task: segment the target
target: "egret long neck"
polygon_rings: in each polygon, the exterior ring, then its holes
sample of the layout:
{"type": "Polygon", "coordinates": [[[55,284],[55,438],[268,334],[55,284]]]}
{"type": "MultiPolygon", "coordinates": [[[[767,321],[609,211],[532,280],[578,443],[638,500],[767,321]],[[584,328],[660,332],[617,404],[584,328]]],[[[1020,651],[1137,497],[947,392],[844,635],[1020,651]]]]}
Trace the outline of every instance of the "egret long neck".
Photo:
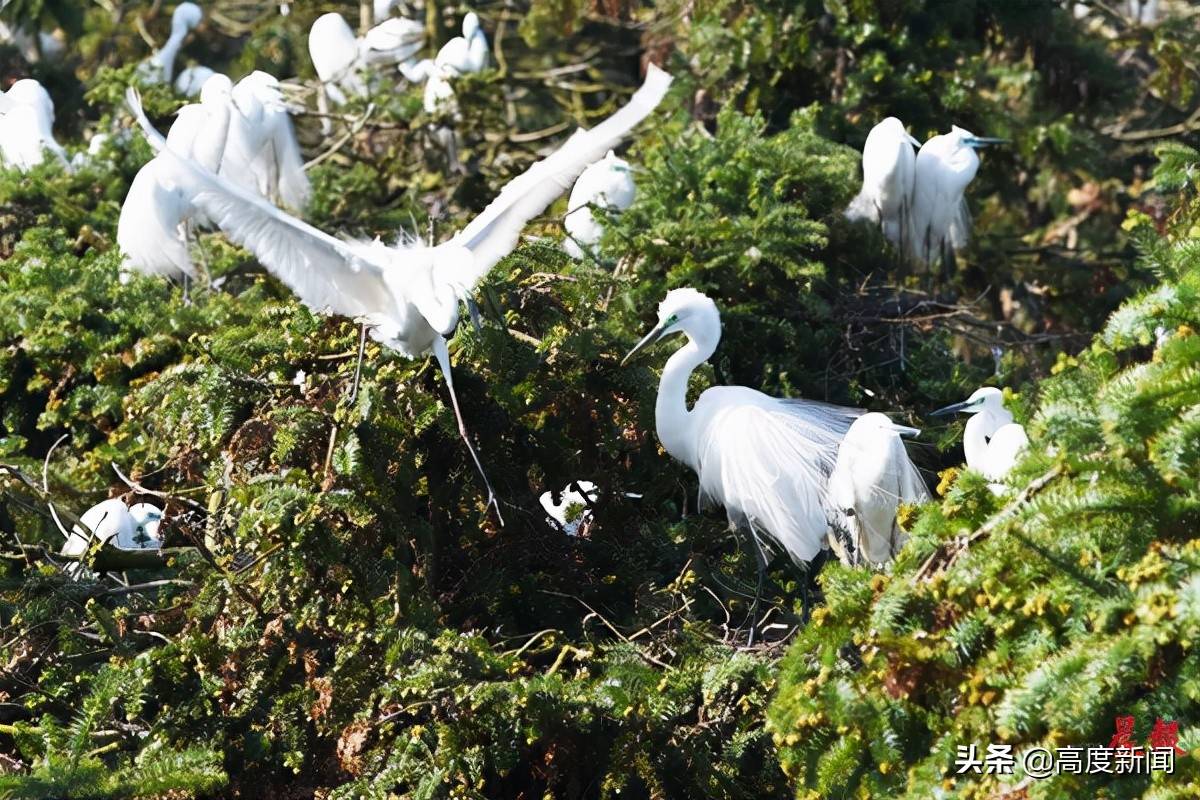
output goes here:
{"type": "Polygon", "coordinates": [[[697,470],[697,448],[693,417],[687,406],[687,394],[689,377],[693,370],[707,359],[713,351],[713,347],[704,347],[689,336],[687,343],[669,358],[662,373],[655,411],[657,435],[664,448],[671,456],[697,470]]]}
{"type": "Polygon", "coordinates": [[[166,79],[170,80],[176,57],[189,31],[185,25],[173,28],[169,38],[154,57],[154,62],[162,68],[166,79]]]}

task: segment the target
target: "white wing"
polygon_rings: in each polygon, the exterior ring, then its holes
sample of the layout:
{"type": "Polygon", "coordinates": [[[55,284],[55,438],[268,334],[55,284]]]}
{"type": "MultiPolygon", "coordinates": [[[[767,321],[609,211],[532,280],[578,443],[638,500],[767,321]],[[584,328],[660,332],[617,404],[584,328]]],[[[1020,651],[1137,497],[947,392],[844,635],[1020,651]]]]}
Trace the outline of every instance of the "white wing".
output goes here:
{"type": "Polygon", "coordinates": [[[169,162],[183,184],[192,192],[190,200],[233,241],[251,251],[268,270],[292,289],[307,306],[319,311],[326,310],[353,317],[388,314],[392,307],[391,294],[383,279],[384,265],[371,255],[371,251],[339,240],[278,209],[259,196],[235,185],[171,151],[145,116],[136,90],[130,89],[125,98],[152,147],[169,162]]]}
{"type": "Polygon", "coordinates": [[[808,401],[783,401],[764,397],[767,403],[745,402],[730,391],[734,387],[717,387],[702,394],[694,413],[706,414],[697,458],[702,497],[724,504],[731,523],[774,539],[797,563],[811,560],[822,548],[827,529],[826,501],[828,480],[834,469],[841,440],[860,411],[808,401]]]}
{"type": "Polygon", "coordinates": [[[992,480],[1001,480],[1011,471],[1028,445],[1029,440],[1022,426],[1016,423],[1010,423],[1001,427],[991,436],[987,449],[988,464],[985,476],[992,480]]]}
{"type": "Polygon", "coordinates": [[[294,209],[304,209],[311,195],[311,184],[304,170],[304,161],[292,122],[288,113],[284,111],[277,111],[271,115],[271,131],[278,178],[278,198],[286,205],[294,209]]]}
{"type": "Polygon", "coordinates": [[[672,81],[669,74],[650,64],[644,83],[625,106],[594,128],[578,131],[554,153],[536,163],[505,186],[498,197],[479,215],[454,237],[453,241],[469,249],[474,256],[474,273],[461,282],[472,287],[502,258],[513,250],[526,223],[542,212],[555,200],[570,189],[575,180],[587,166],[601,158],[630,130],[650,114],[663,99],[672,81]]]}

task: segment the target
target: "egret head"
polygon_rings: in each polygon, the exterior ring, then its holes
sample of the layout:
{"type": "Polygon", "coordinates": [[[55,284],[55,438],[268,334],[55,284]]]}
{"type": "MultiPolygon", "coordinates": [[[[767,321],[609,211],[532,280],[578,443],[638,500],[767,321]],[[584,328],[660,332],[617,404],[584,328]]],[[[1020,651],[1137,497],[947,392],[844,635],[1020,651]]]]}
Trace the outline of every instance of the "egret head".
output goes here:
{"type": "Polygon", "coordinates": [[[634,355],[663,338],[674,333],[686,333],[690,338],[703,340],[703,345],[710,345],[714,349],[720,336],[720,317],[715,303],[703,293],[691,288],[672,289],[658,306],[658,323],[622,360],[621,365],[626,364],[634,355]]]}
{"type": "Polygon", "coordinates": [[[1003,395],[1000,389],[993,387],[982,387],[974,392],[967,400],[947,406],[932,412],[930,416],[941,416],[960,412],[969,414],[973,414],[985,411],[998,411],[1003,409],[1003,395]]]}
{"type": "Polygon", "coordinates": [[[905,437],[914,437],[920,434],[919,429],[894,423],[886,414],[876,412],[869,412],[855,420],[847,434],[847,438],[858,434],[870,436],[885,436],[893,434],[905,437]]]}
{"type": "Polygon", "coordinates": [[[199,25],[203,17],[202,9],[194,3],[188,2],[184,2],[177,6],[172,15],[172,30],[179,30],[190,31],[199,25]]]}
{"type": "Polygon", "coordinates": [[[136,527],[136,538],[150,540],[160,540],[159,530],[163,516],[162,510],[155,506],[147,503],[139,503],[129,507],[129,513],[133,517],[136,527]]]}
{"type": "Polygon", "coordinates": [[[233,86],[232,82],[226,75],[218,73],[212,73],[204,83],[200,91],[200,103],[227,103],[230,98],[233,86]]]}
{"type": "Polygon", "coordinates": [[[964,129],[957,126],[952,126],[951,135],[959,146],[977,150],[987,146],[1008,143],[1007,139],[991,137],[979,137],[964,129]]]}
{"type": "Polygon", "coordinates": [[[480,24],[478,16],[475,12],[469,12],[463,17],[462,30],[464,38],[469,39],[473,37],[480,29],[480,24]]]}

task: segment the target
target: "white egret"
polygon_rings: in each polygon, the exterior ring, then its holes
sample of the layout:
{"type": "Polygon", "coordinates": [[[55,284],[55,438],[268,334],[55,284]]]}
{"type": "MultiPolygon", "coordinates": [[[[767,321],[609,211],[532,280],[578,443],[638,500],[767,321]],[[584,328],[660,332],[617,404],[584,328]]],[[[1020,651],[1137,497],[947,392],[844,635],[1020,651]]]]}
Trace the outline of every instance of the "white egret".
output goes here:
{"type": "Polygon", "coordinates": [[[334,103],[340,105],[347,101],[347,95],[365,97],[369,92],[367,77],[372,69],[384,64],[396,64],[408,60],[424,46],[424,26],[415,21],[399,17],[386,19],[361,37],[356,37],[350,26],[340,14],[331,12],[317,18],[310,29],[308,44],[311,59],[325,95],[334,103]]]}
{"type": "Polygon", "coordinates": [[[854,564],[861,556],[874,565],[886,562],[898,552],[906,537],[895,520],[899,505],[926,502],[929,498],[928,491],[917,469],[908,457],[901,436],[918,436],[919,430],[894,423],[884,414],[872,411],[856,419],[849,429],[839,448],[835,468],[829,480],[830,503],[834,511],[835,527],[845,531],[854,546],[854,564]]]}
{"type": "Polygon", "coordinates": [[[894,117],[888,117],[871,129],[864,145],[862,161],[863,179],[861,190],[846,210],[845,215],[849,220],[866,220],[880,226],[886,238],[895,245],[902,248],[911,234],[911,212],[916,164],[914,147],[921,148],[921,143],[908,134],[902,122],[894,117]]]}
{"type": "Polygon", "coordinates": [[[69,168],[69,162],[64,149],[54,140],[53,127],[55,116],[54,103],[48,92],[37,80],[23,79],[15,82],[7,92],[0,92],[0,161],[22,170],[27,170],[44,162],[45,151],[49,150],[64,166],[69,168]]]}
{"type": "Polygon", "coordinates": [[[672,289],[658,307],[658,324],[622,359],[625,364],[637,353],[670,334],[684,333],[688,342],[669,358],[661,376],[655,411],[656,433],[666,452],[698,473],[701,505],[708,500],[724,506],[732,527],[750,530],[762,573],[764,536],[774,541],[797,563],[812,561],[822,548],[827,534],[827,483],[837,461],[838,447],[860,410],[804,400],[776,398],[743,386],[717,386],[702,392],[692,409],[687,408],[688,379],[693,370],[713,355],[721,335],[720,315],[712,300],[692,288],[672,289]]]}
{"type": "Polygon", "coordinates": [[[549,517],[569,536],[576,536],[583,525],[590,517],[589,506],[595,503],[598,498],[597,486],[589,481],[572,481],[559,493],[560,502],[554,503],[554,493],[550,491],[544,492],[539,499],[541,505],[549,517]]]}
{"type": "MultiPolygon", "coordinates": [[[[1028,446],[1029,441],[1023,426],[1015,422],[1012,413],[1004,407],[1002,391],[993,387],[984,387],[977,390],[965,401],[947,406],[931,413],[932,417],[960,412],[972,415],[965,425],[963,443],[967,466],[981,474],[990,481],[997,482],[1005,478],[1028,446]]],[[[993,491],[1003,491],[1003,485],[993,484],[993,491]]]]}
{"type": "Polygon", "coordinates": [[[374,0],[373,5],[373,20],[376,25],[389,18],[393,12],[400,4],[402,0],[374,0]]]}
{"type": "Polygon", "coordinates": [[[219,174],[237,185],[257,192],[272,201],[298,210],[306,205],[311,193],[311,185],[304,169],[304,162],[294,128],[280,92],[278,80],[266,72],[256,71],[238,81],[231,92],[236,112],[231,114],[229,130],[219,174]]]}
{"type": "Polygon", "coordinates": [[[928,266],[939,260],[946,264],[951,263],[955,251],[965,247],[969,237],[970,217],[964,193],[977,172],[980,162],[977,150],[988,145],[1004,143],[1004,139],[978,137],[960,127],[952,126],[952,132],[932,137],[922,146],[916,158],[912,209],[913,231],[909,247],[910,257],[919,265],[928,266]]]}
{"type": "Polygon", "coordinates": [[[423,98],[423,108],[427,114],[436,114],[455,115],[458,109],[456,96],[451,80],[456,74],[451,69],[435,64],[428,75],[425,84],[423,98]]]}
{"type": "MultiPolygon", "coordinates": [[[[139,170],[122,205],[117,232],[117,244],[124,257],[121,268],[151,275],[159,275],[186,283],[197,276],[189,252],[189,223],[197,220],[197,210],[191,202],[189,188],[165,159],[157,155],[139,170]]],[[[182,107],[166,139],[175,151],[213,171],[221,167],[232,111],[230,81],[225,75],[216,74],[209,79],[201,93],[201,102],[182,107]]]]}
{"type": "Polygon", "coordinates": [[[563,223],[569,237],[564,242],[564,248],[573,258],[581,259],[586,251],[591,252],[603,234],[603,223],[592,213],[596,209],[606,209],[614,211],[625,211],[633,202],[637,192],[630,165],[610,150],[604,158],[589,166],[581,175],[574,185],[568,201],[568,210],[563,223]]]}
{"type": "Polygon", "coordinates": [[[335,238],[275,208],[258,197],[173,152],[144,116],[136,90],[128,92],[128,101],[153,148],[170,163],[176,180],[191,189],[192,201],[234,241],[250,250],[267,269],[291,288],[313,310],[343,314],[364,321],[374,339],[404,355],[414,358],[433,351],[446,381],[460,433],[487,488],[489,505],[499,507],[466,431],[453,386],[447,342],[458,324],[459,305],[498,261],[514,249],[523,226],[562,194],[584,168],[613,146],[660,103],[671,82],[670,76],[651,64],[645,82],[626,106],[592,129],[577,132],[558,149],[509,183],[486,209],[449,240],[431,248],[410,237],[390,248],[381,242],[351,243],[335,238]]]}
{"type": "MultiPolygon", "coordinates": [[[[60,29],[53,32],[38,31],[35,35],[27,29],[20,27],[14,29],[0,21],[0,44],[12,44],[20,51],[23,58],[31,64],[43,61],[57,61],[66,50],[65,35],[60,29]]],[[[7,0],[0,3],[1,7],[6,4],[7,0]]]]}
{"type": "Polygon", "coordinates": [[[182,2],[173,10],[170,36],[161,48],[139,66],[138,75],[146,83],[171,83],[174,76],[175,61],[187,36],[203,20],[203,12],[199,6],[191,2],[182,2]]]}
{"type": "Polygon", "coordinates": [[[177,93],[186,97],[194,97],[198,95],[209,78],[216,74],[214,70],[206,66],[194,65],[186,68],[179,73],[175,80],[174,87],[177,93]]]}
{"type": "Polygon", "coordinates": [[[137,524],[125,503],[121,499],[113,498],[101,502],[88,509],[80,518],[83,526],[75,525],[60,551],[61,555],[80,556],[86,553],[91,543],[97,540],[105,544],[114,539],[131,541],[136,534],[137,524]]]}
{"type": "Polygon", "coordinates": [[[446,42],[432,60],[428,59],[413,63],[401,63],[400,68],[405,78],[412,82],[419,83],[438,75],[443,79],[479,72],[488,67],[490,50],[487,38],[481,27],[478,16],[472,11],[464,16],[462,23],[462,36],[455,37],[446,42]]]}

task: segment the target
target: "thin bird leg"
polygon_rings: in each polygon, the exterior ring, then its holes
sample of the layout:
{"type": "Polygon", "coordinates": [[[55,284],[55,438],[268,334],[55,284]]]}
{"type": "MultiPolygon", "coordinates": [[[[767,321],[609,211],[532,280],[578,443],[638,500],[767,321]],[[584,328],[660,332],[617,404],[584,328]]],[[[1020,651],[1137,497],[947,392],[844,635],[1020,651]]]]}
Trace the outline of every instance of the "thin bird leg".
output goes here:
{"type": "Polygon", "coordinates": [[[355,374],[349,398],[349,402],[351,405],[355,402],[360,383],[362,365],[364,357],[368,328],[368,325],[365,321],[361,326],[360,337],[355,374]]]}
{"type": "Polygon", "coordinates": [[[493,489],[473,446],[470,441],[457,399],[453,383],[447,343],[445,337],[439,335],[434,340],[432,348],[437,359],[448,388],[457,422],[460,435],[470,454],[480,476],[484,483],[488,493],[487,505],[495,508],[500,525],[504,526],[503,518],[493,489]]]}
{"type": "Polygon", "coordinates": [[[754,643],[754,637],[757,620],[756,616],[763,590],[766,570],[766,561],[756,533],[752,528],[750,534],[751,543],[753,547],[757,566],[757,583],[754,597],[747,620],[750,626],[747,646],[752,647],[754,643]]]}
{"type": "Polygon", "coordinates": [[[211,288],[212,284],[212,273],[210,267],[207,251],[203,244],[198,231],[194,224],[190,220],[184,223],[185,227],[185,235],[187,238],[189,250],[193,241],[199,256],[202,273],[203,282],[211,288]]]}

